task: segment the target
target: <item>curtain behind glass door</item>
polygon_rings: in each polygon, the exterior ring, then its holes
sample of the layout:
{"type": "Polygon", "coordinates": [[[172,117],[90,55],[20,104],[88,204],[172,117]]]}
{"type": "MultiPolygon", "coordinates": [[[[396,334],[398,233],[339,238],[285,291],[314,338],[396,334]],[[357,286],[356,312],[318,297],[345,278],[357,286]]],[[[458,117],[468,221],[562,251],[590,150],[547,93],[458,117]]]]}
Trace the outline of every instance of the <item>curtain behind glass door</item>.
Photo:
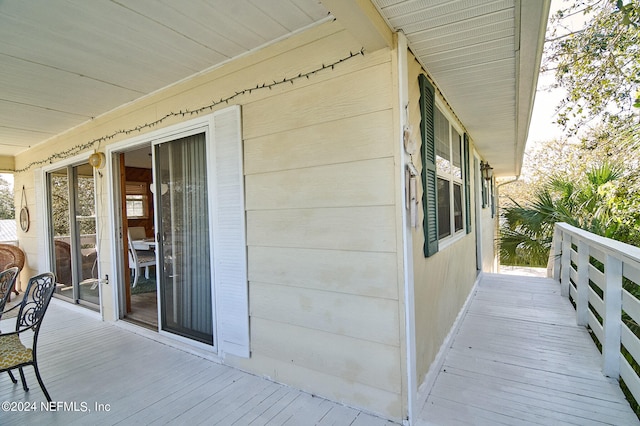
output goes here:
{"type": "Polygon", "coordinates": [[[212,345],[213,341],[213,326],[208,202],[207,185],[206,139],[204,133],[156,145],[155,151],[156,171],[156,188],[158,212],[158,232],[160,237],[158,242],[160,279],[161,315],[162,329],[212,345]]]}

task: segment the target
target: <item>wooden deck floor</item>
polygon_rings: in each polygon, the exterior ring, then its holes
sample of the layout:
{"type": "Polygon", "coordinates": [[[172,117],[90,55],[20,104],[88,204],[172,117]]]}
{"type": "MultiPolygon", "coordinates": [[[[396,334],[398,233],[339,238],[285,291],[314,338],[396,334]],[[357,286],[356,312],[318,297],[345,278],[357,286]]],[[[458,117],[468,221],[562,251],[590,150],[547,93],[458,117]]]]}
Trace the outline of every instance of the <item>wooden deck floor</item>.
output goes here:
{"type": "Polygon", "coordinates": [[[446,356],[445,361],[419,417],[419,425],[529,425],[533,424],[592,425],[636,425],[640,423],[629,407],[616,381],[604,377],[601,372],[599,353],[585,328],[575,326],[575,312],[567,299],[560,296],[559,286],[545,278],[487,274],[483,276],[459,329],[446,356]]]}
{"type": "MultiPolygon", "coordinates": [[[[66,411],[42,412],[40,404],[44,399],[30,367],[26,369],[30,391],[25,395],[20,385],[13,385],[5,374],[0,374],[0,401],[36,402],[37,412],[0,412],[0,425],[106,425],[123,424],[289,425],[324,424],[364,426],[393,425],[385,420],[234,369],[156,341],[117,325],[100,321],[95,313],[72,310],[59,301],[51,306],[43,325],[39,349],[42,375],[54,400],[67,404],[66,411]],[[109,411],[96,411],[96,404],[101,404],[109,411]],[[83,412],[84,403],[90,411],[83,412]]],[[[615,381],[605,378],[600,371],[599,354],[584,328],[575,326],[574,312],[568,301],[560,296],[558,287],[546,279],[505,275],[484,275],[450,347],[441,371],[417,421],[418,425],[517,425],[522,424],[639,425],[615,381]]]]}
{"type": "MultiPolygon", "coordinates": [[[[146,424],[263,425],[332,425],[377,426],[394,424],[385,420],[217,363],[158,342],[111,323],[100,321],[95,314],[83,313],[68,308],[54,300],[48,311],[40,333],[39,356],[41,373],[53,400],[68,404],[67,411],[43,412],[39,404],[45,400],[30,366],[25,369],[30,391],[25,394],[20,385],[13,385],[6,374],[0,374],[0,401],[36,402],[36,412],[8,412],[0,410],[0,425],[116,425],[146,424]],[[96,412],[96,404],[100,404],[109,411],[96,412]],[[92,411],[82,412],[85,407],[92,411]]],[[[7,329],[7,321],[3,320],[0,328],[7,329]]]]}

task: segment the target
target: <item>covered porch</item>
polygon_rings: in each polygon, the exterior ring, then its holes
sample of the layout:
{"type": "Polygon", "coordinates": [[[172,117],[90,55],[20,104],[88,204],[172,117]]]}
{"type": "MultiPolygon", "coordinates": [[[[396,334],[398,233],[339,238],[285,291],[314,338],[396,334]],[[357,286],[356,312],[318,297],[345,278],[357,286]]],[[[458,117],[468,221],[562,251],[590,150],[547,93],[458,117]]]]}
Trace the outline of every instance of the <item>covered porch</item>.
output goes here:
{"type": "MultiPolygon", "coordinates": [[[[215,362],[195,350],[172,347],[155,333],[118,323],[101,322],[97,314],[54,300],[45,319],[41,335],[39,357],[42,374],[53,400],[68,404],[57,412],[42,412],[40,403],[45,402],[31,369],[26,370],[30,391],[25,395],[20,385],[13,385],[7,376],[0,379],[0,400],[16,402],[36,402],[37,412],[0,412],[1,424],[87,424],[149,423],[252,425],[312,424],[327,425],[389,425],[394,424],[383,419],[215,362]]],[[[567,298],[561,296],[561,287],[551,279],[517,275],[483,274],[456,329],[432,388],[415,424],[425,425],[488,424],[625,424],[640,424],[615,380],[603,375],[600,355],[585,328],[576,325],[575,311],[567,298]]]]}

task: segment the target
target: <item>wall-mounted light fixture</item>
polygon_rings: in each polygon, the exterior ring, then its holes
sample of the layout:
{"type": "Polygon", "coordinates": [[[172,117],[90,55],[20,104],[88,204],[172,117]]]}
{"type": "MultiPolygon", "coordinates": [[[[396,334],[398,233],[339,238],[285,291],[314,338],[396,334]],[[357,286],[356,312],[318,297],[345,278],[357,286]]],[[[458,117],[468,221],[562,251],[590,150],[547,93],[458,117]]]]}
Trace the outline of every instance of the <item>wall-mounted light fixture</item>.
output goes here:
{"type": "Polygon", "coordinates": [[[105,154],[97,151],[90,155],[88,162],[93,168],[100,169],[104,167],[106,160],[105,154]]]}
{"type": "Polygon", "coordinates": [[[488,162],[483,162],[481,161],[480,167],[482,175],[485,180],[489,181],[492,179],[493,175],[493,169],[489,164],[488,162]]]}

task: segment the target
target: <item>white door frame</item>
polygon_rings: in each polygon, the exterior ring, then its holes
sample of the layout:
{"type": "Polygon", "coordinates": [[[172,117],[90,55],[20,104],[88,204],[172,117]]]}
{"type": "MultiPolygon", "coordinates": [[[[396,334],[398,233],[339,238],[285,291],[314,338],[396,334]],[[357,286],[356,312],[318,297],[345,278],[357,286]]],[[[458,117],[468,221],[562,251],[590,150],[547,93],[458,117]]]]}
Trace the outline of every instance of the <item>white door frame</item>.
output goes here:
{"type": "MultiPolygon", "coordinates": [[[[111,321],[119,321],[122,301],[119,291],[121,281],[124,276],[122,256],[124,249],[120,226],[123,220],[117,197],[121,196],[119,186],[115,186],[119,181],[119,165],[113,163],[114,154],[118,154],[162,141],[167,141],[180,138],[201,131],[207,134],[207,151],[210,145],[209,141],[212,119],[212,114],[181,123],[111,144],[105,148],[105,154],[108,159],[107,164],[106,177],[109,183],[107,187],[107,196],[110,201],[107,213],[107,229],[105,233],[112,239],[110,280],[113,305],[111,321]]],[[[161,331],[161,313],[158,308],[158,333],[175,340],[184,342],[209,352],[217,352],[217,321],[215,305],[215,289],[212,284],[212,306],[214,326],[213,330],[214,346],[208,345],[170,333],[161,331]]],[[[155,177],[155,166],[152,165],[152,169],[155,177]]],[[[214,282],[212,270],[212,283],[214,282]]]]}

